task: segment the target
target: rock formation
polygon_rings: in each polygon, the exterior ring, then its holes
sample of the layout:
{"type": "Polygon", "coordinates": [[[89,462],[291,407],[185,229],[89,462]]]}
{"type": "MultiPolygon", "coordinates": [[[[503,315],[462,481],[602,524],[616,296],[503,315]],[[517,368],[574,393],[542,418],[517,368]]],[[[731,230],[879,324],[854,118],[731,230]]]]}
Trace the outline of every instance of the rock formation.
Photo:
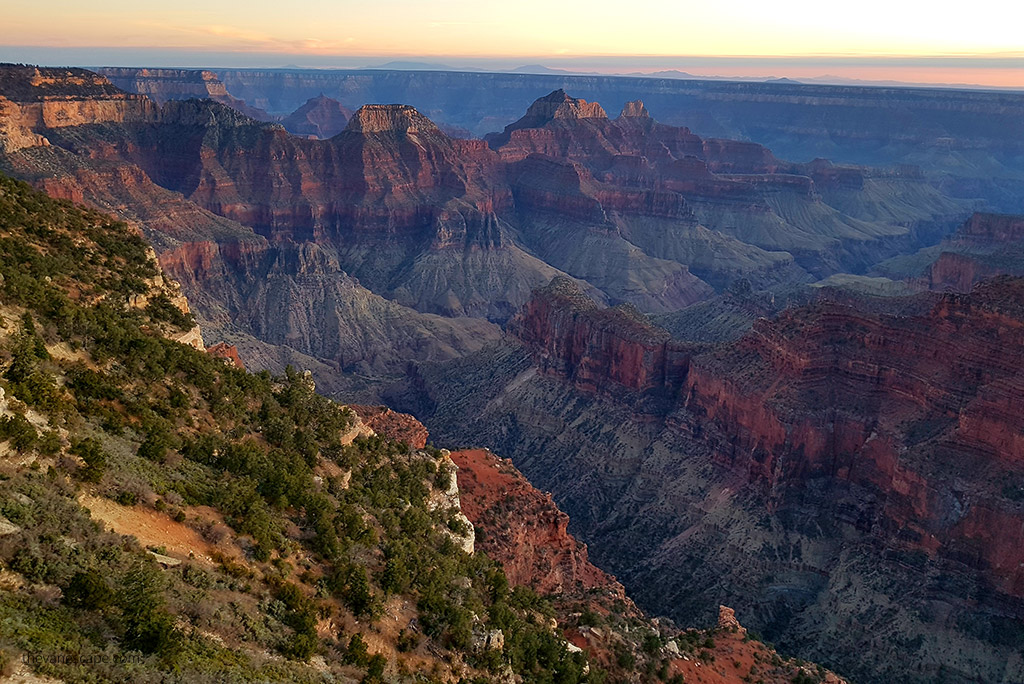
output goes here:
{"type": "Polygon", "coordinates": [[[252,106],[228,93],[226,88],[215,72],[207,70],[172,69],[162,68],[107,67],[96,70],[115,86],[125,91],[144,95],[160,105],[172,100],[207,99],[229,106],[255,119],[266,121],[272,119],[265,111],[252,106]]]}
{"type": "Polygon", "coordinates": [[[398,413],[385,406],[350,405],[349,407],[360,417],[361,421],[376,433],[384,435],[394,440],[403,442],[416,449],[422,449],[427,445],[428,433],[425,427],[410,414],[398,413]]]}
{"type": "Polygon", "coordinates": [[[578,287],[568,279],[558,277],[548,286],[536,292],[533,298],[511,322],[508,329],[533,351],[539,369],[568,379],[581,389],[617,391],[621,388],[638,391],[660,388],[678,388],[687,373],[691,350],[684,345],[673,344],[667,332],[651,325],[633,309],[626,307],[603,309],[586,297],[578,287]]]}
{"type": "Polygon", "coordinates": [[[225,360],[225,362],[239,369],[245,370],[245,366],[240,357],[237,347],[233,345],[229,345],[223,342],[219,342],[206,348],[206,352],[211,355],[225,360]]]}
{"type": "Polygon", "coordinates": [[[633,100],[635,101],[630,101],[625,104],[620,114],[620,118],[627,118],[631,117],[643,119],[650,118],[650,115],[644,104],[641,100],[633,100]]]}
{"type": "Polygon", "coordinates": [[[927,285],[930,289],[941,290],[951,289],[959,292],[967,292],[982,279],[998,275],[1024,275],[1024,216],[975,213],[956,233],[940,245],[941,252],[937,259],[928,267],[925,276],[927,285]]]}
{"type": "Polygon", "coordinates": [[[1004,211],[1023,212],[1021,188],[1024,96],[1007,91],[959,90],[773,82],[761,83],[649,77],[547,75],[370,70],[219,70],[219,75],[233,94],[261,108],[285,114],[321,93],[348,103],[379,102],[408,102],[446,125],[458,126],[480,136],[516,120],[537,96],[560,88],[614,111],[639,96],[658,119],[675,126],[688,126],[701,135],[757,142],[773,150],[782,159],[808,160],[827,156],[835,161],[885,167],[911,164],[945,176],[945,186],[959,197],[988,199],[1004,211]],[[898,108],[901,117],[890,116],[898,108]]]}
{"type": "MultiPolygon", "coordinates": [[[[6,163],[18,174],[38,177],[48,191],[116,211],[142,224],[163,253],[187,235],[232,244],[262,236],[271,245],[312,242],[336,259],[337,267],[374,293],[424,313],[505,320],[529,298],[531,291],[563,273],[584,281],[610,303],[629,302],[644,311],[669,312],[701,300],[743,277],[762,287],[860,265],[916,240],[921,231],[936,230],[956,208],[929,190],[925,181],[876,177],[867,171],[850,172],[861,181],[862,197],[846,181],[832,188],[843,172],[779,162],[767,149],[751,143],[706,139],[650,119],[642,103],[632,102],[617,120],[609,120],[601,108],[558,91],[538,100],[523,118],[490,143],[450,138],[418,110],[405,105],[366,105],[354,114],[344,130],[328,140],[301,139],[208,100],[167,100],[158,112],[148,100],[123,94],[99,76],[92,89],[111,93],[141,109],[121,125],[68,131],[43,124],[20,125],[5,145],[35,149],[44,141],[57,148],[45,154],[16,154],[6,163]],[[159,210],[141,211],[160,202],[176,205],[177,221],[159,210]],[[848,214],[825,201],[827,191],[852,208],[848,214]],[[886,217],[899,199],[898,221],[886,217]]],[[[117,78],[141,78],[134,88],[144,90],[166,80],[165,95],[183,96],[198,87],[215,99],[227,97],[210,74],[116,73],[117,78]]],[[[31,74],[11,71],[5,91],[25,105],[44,91],[32,89],[31,74]]]]}
{"type": "Polygon", "coordinates": [[[345,129],[353,113],[335,100],[322,95],[309,100],[290,115],[281,120],[282,125],[291,133],[324,139],[332,137],[345,129]]]}
{"type": "Polygon", "coordinates": [[[567,531],[569,519],[555,504],[550,496],[537,491],[508,460],[501,459],[488,451],[475,449],[452,452],[452,459],[458,467],[459,488],[462,495],[463,512],[481,532],[477,540],[479,548],[501,563],[511,584],[528,586],[543,594],[565,594],[577,597],[584,597],[588,590],[599,589],[621,599],[625,598],[624,589],[617,581],[590,563],[585,546],[574,539],[567,531]]]}

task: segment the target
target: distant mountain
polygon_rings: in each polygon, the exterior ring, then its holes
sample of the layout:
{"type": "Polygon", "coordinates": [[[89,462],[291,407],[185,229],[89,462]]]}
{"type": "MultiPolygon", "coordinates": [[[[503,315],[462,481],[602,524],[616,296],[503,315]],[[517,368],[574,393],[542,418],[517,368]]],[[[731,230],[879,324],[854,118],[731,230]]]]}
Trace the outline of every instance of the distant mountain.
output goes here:
{"type": "Polygon", "coordinates": [[[663,71],[649,72],[635,72],[624,74],[624,75],[628,76],[658,78],[669,78],[692,79],[703,79],[708,77],[702,77],[678,70],[661,70],[663,71]]]}
{"type": "Polygon", "coordinates": [[[540,74],[575,74],[580,75],[595,74],[596,72],[577,71],[553,68],[538,64],[521,66],[508,70],[509,73],[540,74]]]}
{"type": "Polygon", "coordinates": [[[412,61],[392,61],[383,64],[367,66],[366,69],[383,70],[426,71],[476,71],[479,69],[455,67],[440,63],[436,63],[412,61]]]}

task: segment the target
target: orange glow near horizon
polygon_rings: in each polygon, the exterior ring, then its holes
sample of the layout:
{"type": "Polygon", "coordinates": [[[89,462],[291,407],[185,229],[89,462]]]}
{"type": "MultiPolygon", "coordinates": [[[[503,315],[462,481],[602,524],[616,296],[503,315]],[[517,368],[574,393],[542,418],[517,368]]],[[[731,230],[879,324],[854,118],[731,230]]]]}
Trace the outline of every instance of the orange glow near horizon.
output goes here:
{"type": "Polygon", "coordinates": [[[592,55],[631,57],[679,56],[890,57],[953,56],[967,61],[951,69],[886,67],[884,75],[868,65],[848,74],[826,66],[816,73],[776,70],[770,74],[755,74],[747,66],[732,74],[715,67],[717,75],[812,77],[829,73],[852,78],[981,84],[1024,87],[1024,69],[969,65],[972,58],[1024,59],[1024,3],[1011,4],[998,0],[976,0],[966,9],[962,3],[934,0],[922,11],[920,3],[862,0],[851,7],[830,7],[817,0],[735,0],[715,3],[680,0],[641,0],[630,5],[602,0],[521,0],[499,4],[476,0],[379,0],[373,4],[348,0],[298,0],[292,4],[259,0],[178,0],[172,7],[138,3],[133,0],[100,0],[86,5],[68,0],[54,0],[43,10],[25,2],[6,9],[0,45],[48,47],[104,47],[318,56],[505,58],[539,60],[592,55]]]}

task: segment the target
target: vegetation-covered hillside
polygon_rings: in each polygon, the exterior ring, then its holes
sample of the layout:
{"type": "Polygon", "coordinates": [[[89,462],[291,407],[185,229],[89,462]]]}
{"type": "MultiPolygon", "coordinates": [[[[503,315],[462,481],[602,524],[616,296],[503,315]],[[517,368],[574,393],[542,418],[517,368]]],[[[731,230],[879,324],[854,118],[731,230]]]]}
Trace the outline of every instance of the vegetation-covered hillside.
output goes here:
{"type": "Polygon", "coordinates": [[[548,603],[525,588],[511,589],[500,567],[481,553],[467,553],[473,533],[454,504],[448,455],[365,434],[350,411],[318,395],[306,375],[290,371],[282,378],[247,373],[171,338],[194,326],[190,316],[178,307],[142,239],[108,217],[47,198],[21,182],[0,178],[0,462],[0,667],[77,682],[128,681],[481,681],[521,679],[539,682],[599,681],[604,674],[556,632],[548,603]]]}

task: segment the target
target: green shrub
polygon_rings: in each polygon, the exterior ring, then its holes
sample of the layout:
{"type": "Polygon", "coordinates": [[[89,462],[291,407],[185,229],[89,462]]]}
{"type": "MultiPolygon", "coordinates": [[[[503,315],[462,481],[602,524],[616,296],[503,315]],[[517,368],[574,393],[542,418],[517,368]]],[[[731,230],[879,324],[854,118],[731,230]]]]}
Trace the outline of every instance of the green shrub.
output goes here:
{"type": "Polygon", "coordinates": [[[350,638],[343,657],[345,663],[354,665],[358,667],[366,667],[369,661],[368,649],[361,635],[357,633],[350,638]]]}
{"type": "Polygon", "coordinates": [[[80,477],[83,481],[97,483],[101,480],[106,469],[108,460],[107,455],[98,441],[92,438],[87,438],[76,442],[72,445],[71,452],[81,458],[86,463],[80,472],[80,477]]]}
{"type": "Polygon", "coordinates": [[[35,445],[38,435],[31,423],[21,414],[0,417],[0,440],[10,440],[12,448],[20,452],[24,452],[29,450],[35,445]]]}
{"type": "Polygon", "coordinates": [[[102,575],[94,569],[76,572],[63,592],[63,600],[68,606],[89,610],[96,610],[103,609],[112,604],[114,599],[114,593],[111,589],[102,575]]]}
{"type": "Polygon", "coordinates": [[[367,673],[361,681],[365,684],[380,684],[383,680],[384,672],[387,664],[387,660],[382,654],[375,654],[369,658],[367,666],[367,673]]]}

